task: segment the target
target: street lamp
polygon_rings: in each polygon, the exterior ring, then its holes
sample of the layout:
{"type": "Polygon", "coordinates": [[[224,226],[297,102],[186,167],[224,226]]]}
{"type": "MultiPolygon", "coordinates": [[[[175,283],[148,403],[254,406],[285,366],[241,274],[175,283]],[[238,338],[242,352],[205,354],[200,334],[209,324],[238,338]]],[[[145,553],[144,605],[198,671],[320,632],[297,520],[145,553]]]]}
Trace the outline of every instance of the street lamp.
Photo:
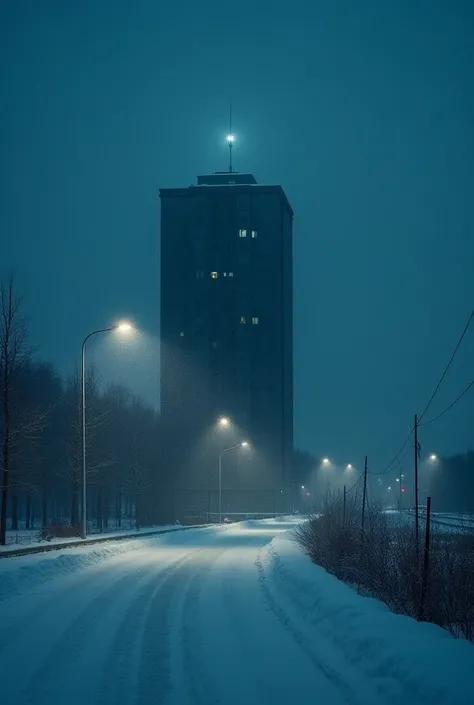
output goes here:
{"type": "Polygon", "coordinates": [[[323,465],[327,466],[328,465],[330,464],[330,460],[326,457],[322,460],[323,465]]]}
{"type": "Polygon", "coordinates": [[[220,417],[218,421],[218,425],[222,428],[228,428],[231,426],[231,422],[229,418],[227,417],[220,417]]]}
{"type": "Polygon", "coordinates": [[[107,328],[94,331],[87,335],[83,341],[81,352],[81,365],[82,419],[82,501],[81,524],[81,537],[86,539],[87,529],[87,482],[86,459],[86,380],[85,357],[85,347],[88,340],[93,336],[99,334],[113,331],[122,332],[128,332],[132,330],[132,325],[128,322],[124,321],[107,328]]]}
{"type": "Polygon", "coordinates": [[[429,458],[432,462],[434,462],[438,460],[438,456],[436,454],[432,453],[429,458]]]}
{"type": "Polygon", "coordinates": [[[222,463],[223,455],[226,453],[239,448],[244,448],[249,446],[249,444],[246,440],[241,442],[223,450],[221,452],[218,457],[218,483],[219,505],[219,524],[222,524],[222,463]]]}
{"type": "Polygon", "coordinates": [[[346,465],[346,470],[350,471],[351,470],[353,469],[352,463],[351,465],[350,463],[346,465]]]}

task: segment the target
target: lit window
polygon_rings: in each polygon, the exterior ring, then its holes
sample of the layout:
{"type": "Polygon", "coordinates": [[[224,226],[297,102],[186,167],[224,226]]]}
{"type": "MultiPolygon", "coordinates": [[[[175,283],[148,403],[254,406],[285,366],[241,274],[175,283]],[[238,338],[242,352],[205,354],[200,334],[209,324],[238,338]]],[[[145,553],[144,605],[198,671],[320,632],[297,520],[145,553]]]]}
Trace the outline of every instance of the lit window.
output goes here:
{"type": "Polygon", "coordinates": [[[239,232],[239,237],[242,238],[246,238],[247,234],[247,230],[245,229],[240,229],[239,232]]]}
{"type": "Polygon", "coordinates": [[[246,318],[245,316],[241,316],[240,318],[240,322],[241,324],[245,324],[246,322],[246,318]]]}
{"type": "Polygon", "coordinates": [[[184,337],[184,333],[182,330],[180,333],[180,337],[184,337]]]}
{"type": "Polygon", "coordinates": [[[227,277],[227,273],[225,271],[223,274],[223,277],[227,277]]]}
{"type": "Polygon", "coordinates": [[[259,321],[258,317],[254,317],[256,316],[252,317],[252,324],[256,325],[260,322],[259,321]]]}
{"type": "Polygon", "coordinates": [[[233,277],[234,275],[234,273],[233,272],[229,272],[228,275],[229,277],[233,277]]]}
{"type": "Polygon", "coordinates": [[[216,272],[212,272],[211,271],[210,276],[213,279],[217,279],[218,277],[218,273],[216,272]]]}
{"type": "Polygon", "coordinates": [[[256,230],[252,230],[251,232],[251,236],[252,238],[256,238],[257,236],[257,232],[256,230]]]}

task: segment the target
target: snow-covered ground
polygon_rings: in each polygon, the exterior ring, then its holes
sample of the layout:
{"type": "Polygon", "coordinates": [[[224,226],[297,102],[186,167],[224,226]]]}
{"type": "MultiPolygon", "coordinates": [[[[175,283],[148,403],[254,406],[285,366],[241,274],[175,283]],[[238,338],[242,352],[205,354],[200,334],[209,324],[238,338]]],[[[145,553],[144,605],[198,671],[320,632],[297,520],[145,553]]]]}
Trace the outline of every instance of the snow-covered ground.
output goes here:
{"type": "Polygon", "coordinates": [[[439,628],[396,615],[374,600],[358,596],[353,590],[308,561],[287,531],[296,521],[275,519],[169,533],[159,536],[63,550],[58,552],[0,560],[0,698],[2,705],[218,705],[286,705],[297,702],[362,705],[464,705],[471,701],[474,646],[454,639],[439,628]]]}
{"type": "MultiPolygon", "coordinates": [[[[432,528],[444,532],[459,534],[469,534],[474,533],[474,516],[468,514],[431,512],[431,524],[432,528]]],[[[414,525],[415,519],[415,514],[414,510],[404,510],[402,513],[397,510],[386,510],[385,514],[392,526],[399,526],[414,525]]],[[[419,519],[423,531],[426,520],[426,511],[424,507],[420,507],[419,519]]]]}
{"type": "Polygon", "coordinates": [[[141,528],[140,530],[129,528],[119,529],[107,532],[96,533],[88,533],[87,538],[83,539],[79,537],[55,538],[48,541],[44,539],[40,540],[38,538],[39,530],[34,530],[24,531],[16,534],[21,536],[20,540],[15,538],[15,532],[7,532],[7,544],[4,546],[0,546],[0,553],[30,548],[53,546],[70,543],[79,544],[85,541],[112,539],[122,536],[138,535],[142,536],[151,533],[155,533],[162,530],[167,531],[181,529],[179,525],[173,524],[171,525],[160,525],[141,528]]]}

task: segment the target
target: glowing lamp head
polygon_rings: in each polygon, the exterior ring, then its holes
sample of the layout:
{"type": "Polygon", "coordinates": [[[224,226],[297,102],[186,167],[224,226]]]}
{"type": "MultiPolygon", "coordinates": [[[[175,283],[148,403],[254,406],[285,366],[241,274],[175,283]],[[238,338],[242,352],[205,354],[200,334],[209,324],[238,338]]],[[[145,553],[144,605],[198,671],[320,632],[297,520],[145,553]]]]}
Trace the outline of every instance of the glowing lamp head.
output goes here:
{"type": "Polygon", "coordinates": [[[330,463],[329,459],[326,456],[322,461],[323,465],[329,465],[330,463]]]}
{"type": "Polygon", "coordinates": [[[226,138],[227,143],[231,145],[232,144],[233,144],[235,140],[235,136],[232,134],[228,134],[226,138]]]}
{"type": "Polygon", "coordinates": [[[349,471],[353,469],[353,468],[352,464],[349,463],[348,465],[347,463],[346,470],[350,470],[349,471]]]}
{"type": "Polygon", "coordinates": [[[231,423],[229,418],[227,417],[221,417],[218,422],[218,425],[222,428],[226,428],[230,427],[231,423]]]}
{"type": "Polygon", "coordinates": [[[246,441],[242,441],[241,443],[241,447],[248,447],[249,445],[250,444],[246,441]]]}
{"type": "Polygon", "coordinates": [[[430,460],[434,462],[435,461],[438,459],[436,453],[435,455],[434,453],[430,455],[430,460]]]}
{"type": "Polygon", "coordinates": [[[116,330],[119,332],[124,333],[129,332],[131,331],[133,327],[132,326],[129,322],[125,321],[121,322],[116,325],[116,330]]]}

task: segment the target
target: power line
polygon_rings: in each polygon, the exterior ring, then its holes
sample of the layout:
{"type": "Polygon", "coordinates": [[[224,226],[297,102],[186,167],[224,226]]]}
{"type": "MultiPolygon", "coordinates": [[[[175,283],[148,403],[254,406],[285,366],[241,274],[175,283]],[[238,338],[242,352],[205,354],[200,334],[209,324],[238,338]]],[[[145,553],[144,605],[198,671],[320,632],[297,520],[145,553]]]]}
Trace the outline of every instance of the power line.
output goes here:
{"type": "Polygon", "coordinates": [[[428,425],[436,421],[451,409],[469,390],[474,384],[474,379],[470,383],[456,399],[452,403],[436,416],[428,421],[423,423],[422,426],[428,425]]]}
{"type": "Polygon", "coordinates": [[[411,445],[410,447],[406,449],[405,453],[403,455],[397,462],[397,463],[390,468],[390,472],[395,472],[403,463],[405,459],[412,450],[412,449],[411,445]]]}
{"type": "Polygon", "coordinates": [[[474,316],[474,308],[471,313],[464,329],[457,343],[453,353],[440,378],[435,388],[433,393],[418,420],[419,423],[423,417],[430,406],[438,391],[452,363],[463,340],[466,334],[472,320],[474,316]]]}
{"type": "Polygon", "coordinates": [[[363,477],[363,475],[360,475],[358,479],[356,481],[350,488],[351,489],[346,490],[346,494],[347,494],[353,490],[361,480],[363,477]]]}
{"type": "MultiPolygon", "coordinates": [[[[452,355],[445,368],[430,398],[418,420],[418,425],[426,425],[432,423],[449,410],[468,390],[474,384],[474,380],[455,401],[440,414],[424,424],[419,424],[430,406],[438,391],[457,353],[465,336],[474,316],[474,309],[473,309],[462,333],[457,343],[452,355]]],[[[368,471],[373,475],[384,475],[392,471],[398,467],[411,449],[408,449],[404,455],[394,467],[394,464],[402,453],[414,432],[414,428],[412,428],[409,434],[397,453],[383,470],[379,472],[374,472],[368,471]]]]}
{"type": "Polygon", "coordinates": [[[394,467],[393,465],[405,448],[410,439],[413,434],[413,429],[412,429],[401,447],[397,453],[393,458],[390,463],[386,466],[384,470],[377,472],[369,471],[369,473],[376,476],[380,475],[384,475],[396,469],[404,459],[410,450],[410,447],[403,456],[394,467]]]}

